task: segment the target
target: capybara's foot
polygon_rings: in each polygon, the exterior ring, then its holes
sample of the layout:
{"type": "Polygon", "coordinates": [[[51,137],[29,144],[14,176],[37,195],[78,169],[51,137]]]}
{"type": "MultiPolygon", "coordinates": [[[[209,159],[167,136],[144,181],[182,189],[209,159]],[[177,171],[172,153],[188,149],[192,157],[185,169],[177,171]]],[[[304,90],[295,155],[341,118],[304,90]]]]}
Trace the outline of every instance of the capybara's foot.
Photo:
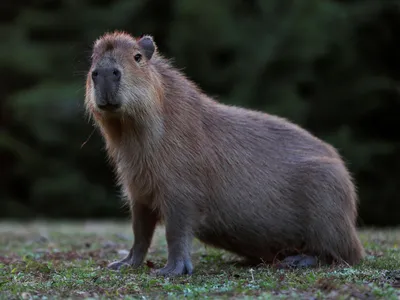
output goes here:
{"type": "Polygon", "coordinates": [[[125,268],[127,267],[132,268],[136,268],[140,266],[140,263],[137,263],[137,260],[134,259],[130,253],[129,255],[121,260],[115,261],[111,263],[107,266],[108,269],[115,270],[120,270],[121,268],[125,268]]]}
{"type": "Polygon", "coordinates": [[[155,270],[153,273],[156,275],[170,277],[182,275],[191,275],[193,271],[193,267],[191,261],[189,260],[184,260],[186,261],[181,261],[174,263],[169,263],[164,267],[160,269],[155,270]]]}
{"type": "Polygon", "coordinates": [[[121,261],[115,261],[109,264],[108,264],[107,268],[113,270],[120,270],[122,268],[129,267],[131,266],[130,263],[124,260],[119,260],[121,261]]]}
{"type": "Polygon", "coordinates": [[[287,268],[307,268],[314,267],[316,266],[318,262],[317,258],[313,256],[303,255],[296,255],[292,256],[287,257],[277,265],[280,267],[287,268]]]}

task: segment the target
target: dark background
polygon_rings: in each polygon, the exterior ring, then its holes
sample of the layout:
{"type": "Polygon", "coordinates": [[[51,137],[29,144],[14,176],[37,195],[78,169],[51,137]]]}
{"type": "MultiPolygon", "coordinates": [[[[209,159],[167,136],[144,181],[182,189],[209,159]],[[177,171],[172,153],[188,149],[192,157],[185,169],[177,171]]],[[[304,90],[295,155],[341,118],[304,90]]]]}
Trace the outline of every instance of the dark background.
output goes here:
{"type": "Polygon", "coordinates": [[[134,35],[145,33],[153,35],[160,51],[168,57],[206,92],[222,102],[261,110],[287,117],[338,148],[356,179],[360,197],[360,225],[395,225],[400,223],[399,185],[400,181],[400,100],[399,93],[400,61],[400,1],[266,0],[161,0],[157,1],[107,0],[21,1],[2,1],[0,11],[0,218],[105,218],[126,217],[112,171],[106,162],[103,143],[97,130],[82,148],[94,128],[85,117],[83,108],[85,74],[89,66],[92,43],[106,31],[124,30],[134,35]]]}

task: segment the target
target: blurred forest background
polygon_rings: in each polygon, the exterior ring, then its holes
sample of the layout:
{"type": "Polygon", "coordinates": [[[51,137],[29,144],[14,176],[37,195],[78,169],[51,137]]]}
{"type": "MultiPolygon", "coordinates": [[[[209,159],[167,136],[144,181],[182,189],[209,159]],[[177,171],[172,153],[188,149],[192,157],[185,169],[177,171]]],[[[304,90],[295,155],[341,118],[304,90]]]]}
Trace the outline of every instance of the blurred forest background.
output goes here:
{"type": "Polygon", "coordinates": [[[360,225],[400,225],[400,200],[398,185],[400,181],[400,98],[399,91],[400,69],[400,1],[336,0],[157,0],[152,1],[126,0],[36,0],[3,1],[0,5],[0,170],[0,218],[125,218],[129,215],[121,203],[112,171],[106,161],[101,137],[97,131],[82,148],[94,128],[85,117],[83,105],[85,78],[90,62],[90,53],[94,40],[106,31],[123,30],[135,35],[145,33],[153,35],[160,51],[167,56],[205,91],[222,102],[261,110],[287,117],[337,147],[347,163],[356,180],[360,197],[360,225]]]}

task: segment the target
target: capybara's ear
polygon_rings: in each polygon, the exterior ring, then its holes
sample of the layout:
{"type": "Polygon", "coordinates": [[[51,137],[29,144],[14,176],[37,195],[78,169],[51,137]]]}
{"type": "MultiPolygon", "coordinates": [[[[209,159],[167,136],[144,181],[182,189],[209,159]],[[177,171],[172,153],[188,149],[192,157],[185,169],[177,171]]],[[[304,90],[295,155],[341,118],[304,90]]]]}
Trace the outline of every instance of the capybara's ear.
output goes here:
{"type": "Polygon", "coordinates": [[[144,52],[145,57],[149,60],[151,59],[156,49],[156,46],[153,40],[152,36],[146,35],[141,35],[137,42],[144,52]]]}

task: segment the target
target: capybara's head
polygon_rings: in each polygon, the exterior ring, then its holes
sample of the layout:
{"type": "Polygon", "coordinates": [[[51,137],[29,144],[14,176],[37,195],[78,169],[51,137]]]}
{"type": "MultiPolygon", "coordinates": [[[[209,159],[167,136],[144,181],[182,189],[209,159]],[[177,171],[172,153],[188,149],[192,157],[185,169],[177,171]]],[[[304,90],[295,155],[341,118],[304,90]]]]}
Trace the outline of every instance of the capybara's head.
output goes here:
{"type": "Polygon", "coordinates": [[[151,65],[151,61],[156,54],[156,46],[151,36],[145,35],[139,38],[135,38],[123,32],[115,32],[113,33],[107,33],[98,39],[94,45],[92,55],[92,65],[87,75],[86,90],[86,104],[89,111],[98,115],[121,115],[125,113],[131,113],[151,104],[145,102],[152,102],[157,91],[157,76],[152,70],[151,65]]]}

